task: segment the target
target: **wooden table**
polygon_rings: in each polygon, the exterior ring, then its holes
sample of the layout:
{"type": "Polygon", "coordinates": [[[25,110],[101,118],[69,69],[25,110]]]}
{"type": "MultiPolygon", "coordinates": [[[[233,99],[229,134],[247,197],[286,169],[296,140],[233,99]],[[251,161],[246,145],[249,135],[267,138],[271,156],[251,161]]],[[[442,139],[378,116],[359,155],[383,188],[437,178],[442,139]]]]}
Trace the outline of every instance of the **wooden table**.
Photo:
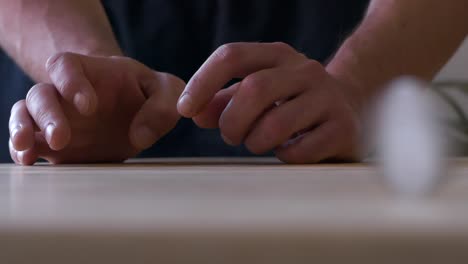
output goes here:
{"type": "Polygon", "coordinates": [[[460,160],[434,196],[419,200],[405,200],[393,194],[375,168],[365,164],[308,165],[298,166],[284,165],[273,159],[159,159],[135,161],[131,164],[20,167],[12,165],[0,165],[0,263],[101,263],[287,263],[311,263],[315,260],[328,263],[419,263],[423,260],[427,263],[468,263],[468,167],[468,162],[460,160]]]}

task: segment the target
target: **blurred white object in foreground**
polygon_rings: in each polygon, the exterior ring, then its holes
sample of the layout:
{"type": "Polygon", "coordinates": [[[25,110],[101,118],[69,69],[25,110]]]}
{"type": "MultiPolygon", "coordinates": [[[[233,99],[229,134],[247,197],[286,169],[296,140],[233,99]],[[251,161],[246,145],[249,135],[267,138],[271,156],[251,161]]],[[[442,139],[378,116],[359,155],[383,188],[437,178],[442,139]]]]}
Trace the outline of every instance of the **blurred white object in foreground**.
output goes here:
{"type": "Polygon", "coordinates": [[[446,164],[446,146],[444,134],[437,119],[436,107],[428,93],[429,86],[413,78],[405,77],[391,83],[378,105],[377,126],[377,151],[386,180],[399,194],[412,197],[418,197],[431,193],[437,185],[445,172],[446,164]]]}

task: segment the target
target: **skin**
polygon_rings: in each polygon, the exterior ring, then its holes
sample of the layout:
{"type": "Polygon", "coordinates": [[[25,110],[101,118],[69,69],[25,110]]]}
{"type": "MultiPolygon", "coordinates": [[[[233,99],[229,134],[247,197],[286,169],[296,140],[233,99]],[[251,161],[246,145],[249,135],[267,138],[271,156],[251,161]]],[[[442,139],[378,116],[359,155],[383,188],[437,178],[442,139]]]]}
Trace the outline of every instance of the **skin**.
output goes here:
{"type": "Polygon", "coordinates": [[[326,160],[360,160],[359,142],[363,111],[387,82],[400,75],[412,75],[429,82],[456,50],[468,33],[468,2],[463,0],[444,2],[433,0],[405,1],[397,0],[373,0],[364,21],[343,44],[328,65],[323,65],[298,53],[284,43],[235,43],[222,46],[210,57],[188,83],[178,103],[178,110],[183,116],[193,118],[200,127],[219,127],[226,143],[233,145],[245,144],[252,152],[260,154],[274,149],[278,158],[289,163],[313,163],[326,160]],[[235,78],[245,78],[226,90],[220,90],[228,81],[235,78]]]}
{"type": "Polygon", "coordinates": [[[9,125],[10,133],[10,155],[17,164],[32,165],[40,157],[54,163],[115,162],[121,161],[133,156],[150,146],[174,127],[180,117],[176,109],[176,102],[185,84],[182,80],[170,74],[154,71],[134,60],[124,57],[116,41],[100,1],[92,0],[69,1],[57,0],[1,0],[0,5],[0,43],[7,52],[38,84],[30,89],[26,99],[18,102],[12,107],[9,125]]]}
{"type": "Polygon", "coordinates": [[[129,58],[121,57],[92,57],[69,53],[61,53],[51,58],[46,64],[52,84],[41,83],[31,88],[25,100],[20,101],[13,106],[10,122],[11,135],[10,144],[11,156],[15,162],[26,165],[33,164],[40,156],[53,163],[118,162],[133,156],[151,145],[174,127],[180,117],[176,110],[176,101],[185,84],[173,75],[155,72],[143,65],[129,58]],[[86,103],[80,96],[90,98],[86,103]]]}
{"type": "Polygon", "coordinates": [[[201,127],[219,127],[226,143],[233,145],[244,143],[254,154],[274,150],[278,158],[288,163],[313,163],[330,159],[355,160],[359,158],[358,139],[360,135],[362,110],[386,82],[400,75],[413,75],[429,81],[454,52],[467,34],[467,2],[463,0],[442,1],[434,0],[373,0],[363,22],[345,42],[327,65],[323,65],[299,53],[284,43],[233,43],[222,46],[211,55],[185,87],[181,80],[169,74],[154,72],[137,62],[127,58],[108,56],[121,55],[99,2],[91,0],[79,1],[47,0],[39,1],[2,0],[0,4],[0,24],[14,20],[13,26],[1,28],[0,42],[10,55],[40,84],[32,88],[26,100],[18,102],[12,109],[10,124],[10,152],[16,163],[28,165],[33,164],[38,157],[44,157],[53,163],[74,162],[118,161],[131,157],[154,142],[173,127],[178,119],[175,103],[183,88],[184,90],[177,104],[178,113],[191,118],[201,127]],[[221,90],[224,85],[234,78],[244,78],[229,88],[221,90]],[[63,23],[57,23],[63,13],[70,14],[63,23]],[[28,34],[22,34],[21,28],[28,28],[28,34]],[[156,123],[155,115],[165,120],[156,123]],[[84,13],[89,20],[80,19],[84,13]],[[67,25],[73,25],[73,31],[67,25]]]}
{"type": "Polygon", "coordinates": [[[207,128],[219,127],[227,144],[234,145],[244,143],[251,152],[259,154],[275,149],[277,157],[286,162],[295,163],[314,163],[340,153],[332,158],[349,160],[356,156],[351,142],[357,141],[358,122],[356,110],[347,96],[342,90],[343,85],[328,74],[321,64],[306,57],[284,43],[236,43],[221,47],[206,62],[189,82],[179,102],[179,110],[184,116],[192,117],[199,126],[207,128]],[[231,78],[244,78],[242,81],[225,90],[220,90],[231,78]]]}

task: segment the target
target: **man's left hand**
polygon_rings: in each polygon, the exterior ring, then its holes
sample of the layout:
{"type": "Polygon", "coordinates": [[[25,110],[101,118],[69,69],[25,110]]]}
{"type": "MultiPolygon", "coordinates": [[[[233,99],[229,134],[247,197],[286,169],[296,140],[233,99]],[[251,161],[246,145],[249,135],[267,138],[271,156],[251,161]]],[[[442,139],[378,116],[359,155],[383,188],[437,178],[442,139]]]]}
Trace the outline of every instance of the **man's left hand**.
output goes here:
{"type": "Polygon", "coordinates": [[[220,128],[224,140],[231,145],[238,145],[244,143],[251,152],[259,154],[274,150],[280,160],[290,163],[314,163],[327,160],[345,160],[350,161],[358,159],[358,142],[360,127],[360,99],[352,86],[333,76],[318,62],[310,59],[283,43],[232,43],[222,46],[214,52],[196,73],[187,85],[179,100],[178,109],[183,116],[193,118],[197,125],[204,128],[220,128]],[[221,89],[229,82],[238,78],[242,80],[225,89],[221,89]]]}

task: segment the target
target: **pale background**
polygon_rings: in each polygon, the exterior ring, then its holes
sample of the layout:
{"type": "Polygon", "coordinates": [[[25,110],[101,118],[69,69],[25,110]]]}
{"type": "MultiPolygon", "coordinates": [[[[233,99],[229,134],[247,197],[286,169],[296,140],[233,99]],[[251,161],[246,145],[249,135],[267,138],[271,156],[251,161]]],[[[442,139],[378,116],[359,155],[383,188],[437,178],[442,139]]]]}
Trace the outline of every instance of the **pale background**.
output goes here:
{"type": "Polygon", "coordinates": [[[447,80],[459,80],[468,81],[468,38],[466,37],[465,42],[454,56],[446,66],[439,74],[436,80],[442,81],[447,80]]]}

